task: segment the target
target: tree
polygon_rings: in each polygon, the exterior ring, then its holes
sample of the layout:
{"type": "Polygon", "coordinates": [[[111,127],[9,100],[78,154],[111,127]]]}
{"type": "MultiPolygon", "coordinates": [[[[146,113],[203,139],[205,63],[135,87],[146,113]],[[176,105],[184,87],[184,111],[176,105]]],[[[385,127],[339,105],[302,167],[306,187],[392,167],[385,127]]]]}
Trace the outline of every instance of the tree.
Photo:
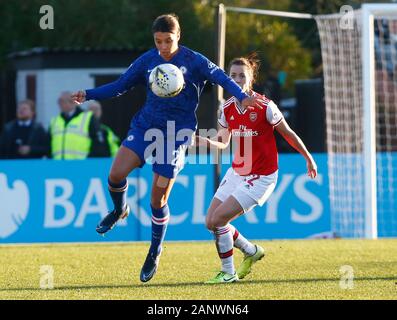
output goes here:
{"type": "MultiPolygon", "coordinates": [[[[0,37],[0,67],[5,63],[7,53],[37,47],[63,48],[67,47],[82,48],[131,48],[145,50],[154,46],[151,31],[151,23],[156,16],[169,12],[174,12],[179,15],[182,28],[182,43],[213,58],[215,51],[215,35],[214,14],[219,0],[184,0],[172,1],[158,0],[154,1],[138,0],[81,0],[77,2],[68,0],[49,0],[45,3],[54,7],[55,19],[55,30],[43,30],[39,27],[41,0],[0,0],[0,16],[4,36],[0,37]]],[[[291,90],[295,79],[310,77],[312,71],[310,51],[302,47],[299,37],[295,36],[290,23],[278,18],[246,14],[228,13],[226,61],[230,61],[231,57],[244,55],[256,50],[263,62],[261,81],[268,73],[287,72],[287,88],[291,90]]],[[[291,0],[268,0],[265,8],[261,0],[234,0],[226,2],[232,6],[250,7],[279,10],[287,10],[291,5],[291,0]]]]}
{"type": "MultiPolygon", "coordinates": [[[[292,92],[294,85],[294,81],[298,79],[310,77],[312,73],[311,58],[310,51],[302,47],[298,38],[294,35],[292,27],[288,20],[274,17],[241,13],[228,12],[227,16],[226,53],[226,63],[234,57],[239,56],[246,55],[254,51],[258,53],[262,63],[261,73],[259,81],[262,82],[269,76],[277,76],[278,72],[283,71],[287,73],[286,89],[292,92]]],[[[282,10],[287,11],[290,5],[290,0],[275,0],[267,1],[267,6],[263,7],[263,1],[253,0],[235,0],[226,2],[228,6],[241,7],[250,7],[264,9],[282,10]]],[[[205,25],[208,30],[215,30],[214,20],[213,19],[216,7],[221,1],[204,0],[196,3],[195,7],[197,14],[201,17],[200,21],[205,25]]]]}
{"type": "Polygon", "coordinates": [[[175,12],[180,15],[184,39],[187,43],[196,45],[200,43],[202,29],[197,16],[194,13],[193,3],[187,0],[171,1],[159,0],[155,1],[135,0],[82,0],[78,1],[62,0],[49,0],[45,3],[53,7],[55,15],[55,30],[42,30],[39,26],[40,15],[39,11],[44,2],[37,0],[15,0],[11,1],[5,0],[0,0],[0,18],[2,22],[2,37],[0,37],[0,67],[4,62],[8,53],[35,47],[63,47],[121,48],[147,49],[153,46],[153,41],[151,33],[151,23],[156,16],[169,12],[175,12]]]}

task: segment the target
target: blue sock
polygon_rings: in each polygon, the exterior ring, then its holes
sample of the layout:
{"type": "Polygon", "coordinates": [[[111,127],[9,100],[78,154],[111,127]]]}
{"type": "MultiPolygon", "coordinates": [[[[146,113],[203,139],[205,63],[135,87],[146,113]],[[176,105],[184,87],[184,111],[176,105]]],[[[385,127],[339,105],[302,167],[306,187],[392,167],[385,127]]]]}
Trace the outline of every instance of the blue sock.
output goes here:
{"type": "Polygon", "coordinates": [[[169,208],[167,203],[166,205],[159,209],[156,209],[151,206],[152,214],[152,235],[151,246],[149,250],[150,253],[157,255],[161,252],[161,245],[164,239],[169,219],[169,208]]]}
{"type": "Polygon", "coordinates": [[[118,184],[116,184],[112,182],[108,179],[108,187],[114,206],[114,208],[117,214],[123,213],[122,212],[126,205],[126,200],[128,185],[128,183],[126,179],[122,182],[118,184]]]}

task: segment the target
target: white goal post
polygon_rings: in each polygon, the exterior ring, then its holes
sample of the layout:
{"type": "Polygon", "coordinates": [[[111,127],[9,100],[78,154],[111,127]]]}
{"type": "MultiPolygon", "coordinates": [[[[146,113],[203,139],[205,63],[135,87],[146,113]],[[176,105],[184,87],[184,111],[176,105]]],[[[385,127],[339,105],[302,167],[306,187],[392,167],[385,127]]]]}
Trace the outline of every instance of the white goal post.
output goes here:
{"type": "Polygon", "coordinates": [[[375,55],[374,32],[374,17],[379,16],[397,15],[397,4],[363,4],[361,9],[362,19],[362,57],[363,69],[362,74],[363,80],[363,108],[364,114],[363,118],[364,138],[364,162],[367,168],[364,172],[365,176],[365,215],[366,219],[365,238],[374,239],[378,238],[377,213],[377,179],[376,156],[377,152],[376,147],[376,114],[375,109],[376,105],[375,92],[375,55]]]}

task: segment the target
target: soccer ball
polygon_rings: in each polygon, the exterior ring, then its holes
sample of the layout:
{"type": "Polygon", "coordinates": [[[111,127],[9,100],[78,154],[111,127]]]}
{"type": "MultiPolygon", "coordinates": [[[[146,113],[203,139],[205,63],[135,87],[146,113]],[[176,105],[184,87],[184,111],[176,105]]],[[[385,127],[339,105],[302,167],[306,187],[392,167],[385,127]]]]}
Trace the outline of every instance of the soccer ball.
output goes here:
{"type": "Polygon", "coordinates": [[[185,83],[183,74],[181,70],[176,66],[172,64],[167,63],[156,66],[151,72],[149,78],[149,85],[153,93],[158,96],[165,98],[169,97],[173,97],[179,94],[184,87],[185,83]]]}

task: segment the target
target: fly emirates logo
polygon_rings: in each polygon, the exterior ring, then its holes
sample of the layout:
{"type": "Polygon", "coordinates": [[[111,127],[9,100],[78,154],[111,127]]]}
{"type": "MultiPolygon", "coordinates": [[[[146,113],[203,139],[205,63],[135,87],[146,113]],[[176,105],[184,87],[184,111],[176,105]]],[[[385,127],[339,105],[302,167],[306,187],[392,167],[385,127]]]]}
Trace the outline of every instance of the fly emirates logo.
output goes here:
{"type": "Polygon", "coordinates": [[[240,124],[239,129],[233,129],[232,132],[232,136],[235,137],[252,137],[257,136],[259,135],[258,131],[254,131],[251,129],[247,129],[247,126],[241,125],[240,124]]]}

